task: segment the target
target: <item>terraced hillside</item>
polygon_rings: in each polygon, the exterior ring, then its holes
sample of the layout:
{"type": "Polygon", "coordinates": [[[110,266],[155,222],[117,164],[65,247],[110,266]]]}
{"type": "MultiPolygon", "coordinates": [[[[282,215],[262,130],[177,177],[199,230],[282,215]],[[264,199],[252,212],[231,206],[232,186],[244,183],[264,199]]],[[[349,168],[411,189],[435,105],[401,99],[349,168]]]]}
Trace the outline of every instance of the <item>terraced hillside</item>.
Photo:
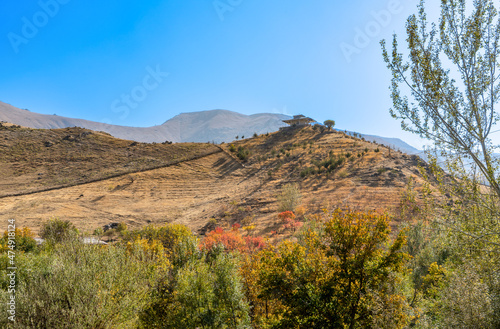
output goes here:
{"type": "Polygon", "coordinates": [[[54,217],[70,220],[83,231],[91,232],[96,228],[111,222],[124,222],[131,228],[151,223],[180,222],[201,233],[216,225],[230,225],[236,223],[255,228],[255,234],[269,234],[280,227],[277,218],[279,202],[277,198],[283,185],[294,182],[299,187],[306,215],[337,206],[347,206],[368,209],[394,209],[398,207],[401,193],[411,176],[419,189],[423,182],[419,169],[424,163],[415,156],[410,156],[338,132],[320,131],[308,127],[284,129],[278,132],[216,146],[205,144],[135,144],[129,141],[115,139],[105,134],[76,129],[48,131],[12,129],[0,130],[10,140],[14,133],[22,137],[22,144],[12,142],[9,147],[0,136],[0,147],[7,149],[13,145],[26,145],[8,156],[0,155],[0,166],[11,169],[0,180],[4,194],[46,188],[59,187],[48,191],[0,198],[0,218],[15,218],[18,225],[31,227],[37,232],[41,221],[54,217]],[[92,171],[99,179],[86,183],[84,174],[92,171]],[[71,186],[65,187],[61,179],[67,179],[71,186]],[[46,152],[46,157],[38,154],[37,149],[46,152]],[[42,182],[32,183],[30,177],[42,182]],[[119,177],[105,178],[118,173],[119,177]],[[17,173],[13,168],[23,168],[17,173]],[[44,145],[47,140],[52,146],[44,145]]]}

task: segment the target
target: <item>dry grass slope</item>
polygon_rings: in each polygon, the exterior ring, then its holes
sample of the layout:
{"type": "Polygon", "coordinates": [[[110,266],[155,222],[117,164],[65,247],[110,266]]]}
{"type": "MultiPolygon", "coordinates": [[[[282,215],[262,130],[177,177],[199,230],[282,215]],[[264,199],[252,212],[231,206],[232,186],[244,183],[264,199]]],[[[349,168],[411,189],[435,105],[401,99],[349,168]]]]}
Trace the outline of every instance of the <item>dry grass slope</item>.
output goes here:
{"type": "Polygon", "coordinates": [[[299,187],[306,214],[313,214],[323,208],[346,206],[363,209],[397,209],[401,193],[411,176],[419,189],[423,182],[418,166],[426,166],[416,157],[407,155],[337,132],[329,131],[321,132],[309,127],[285,129],[281,131],[221,145],[223,152],[217,147],[207,144],[142,144],[113,138],[107,134],[76,128],[45,130],[6,128],[0,130],[0,168],[4,174],[0,182],[3,194],[32,190],[68,184],[76,186],[27,195],[0,198],[0,216],[16,219],[18,226],[26,225],[38,230],[41,221],[54,217],[71,220],[79,229],[89,232],[109,222],[123,222],[132,228],[151,223],[179,222],[201,233],[217,225],[230,225],[237,222],[245,226],[255,226],[253,234],[269,234],[281,227],[277,220],[278,196],[283,185],[294,182],[299,187]],[[166,166],[170,162],[193,157],[197,159],[166,166]],[[105,178],[117,174],[121,176],[79,185],[90,180],[105,178]],[[140,170],[161,167],[153,170],[140,170]]]}
{"type": "Polygon", "coordinates": [[[120,175],[159,167],[187,159],[218,151],[217,147],[207,144],[146,144],[113,138],[109,134],[101,132],[95,132],[81,128],[69,128],[49,130],[41,129],[19,128],[2,124],[0,128],[0,170],[5,178],[0,181],[0,196],[24,193],[85,183],[120,175]]]}

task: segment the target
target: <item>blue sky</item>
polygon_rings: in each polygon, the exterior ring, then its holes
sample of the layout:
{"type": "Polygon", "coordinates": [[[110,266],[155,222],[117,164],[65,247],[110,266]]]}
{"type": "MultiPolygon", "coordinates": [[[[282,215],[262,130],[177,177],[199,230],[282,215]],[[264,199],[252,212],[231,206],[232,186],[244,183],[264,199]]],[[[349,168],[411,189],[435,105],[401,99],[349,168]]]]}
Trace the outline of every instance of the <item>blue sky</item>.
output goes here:
{"type": "Polygon", "coordinates": [[[399,123],[390,117],[388,110],[391,106],[389,91],[390,75],[382,60],[379,40],[397,33],[403,38],[405,19],[416,10],[417,0],[298,1],[230,0],[150,0],[144,1],[42,0],[38,1],[3,1],[0,15],[0,100],[35,112],[60,115],[129,126],[149,126],[160,124],[179,113],[217,109],[225,109],[247,114],[267,112],[308,115],[319,121],[334,119],[338,128],[391,137],[399,137],[418,148],[422,143],[412,135],[401,131],[399,123]]]}

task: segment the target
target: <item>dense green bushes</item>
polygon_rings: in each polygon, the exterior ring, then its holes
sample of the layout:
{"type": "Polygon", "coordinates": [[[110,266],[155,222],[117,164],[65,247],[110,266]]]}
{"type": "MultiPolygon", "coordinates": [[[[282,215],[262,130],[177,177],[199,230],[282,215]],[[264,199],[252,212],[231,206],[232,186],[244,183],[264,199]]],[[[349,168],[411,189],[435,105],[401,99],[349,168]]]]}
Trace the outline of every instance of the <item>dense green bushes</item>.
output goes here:
{"type": "MultiPolygon", "coordinates": [[[[160,227],[150,226],[126,233],[122,241],[114,245],[85,245],[77,239],[56,239],[46,235],[50,242],[38,247],[25,248],[28,252],[17,254],[16,264],[18,268],[16,286],[16,321],[13,325],[6,317],[0,317],[0,327],[25,328],[170,328],[244,328],[249,324],[248,306],[242,288],[237,255],[227,253],[222,250],[209,252],[199,249],[199,241],[185,226],[172,224],[160,227]]],[[[9,297],[6,270],[9,259],[5,251],[0,256],[1,274],[0,285],[1,289],[0,300],[5,306],[9,297]]],[[[59,221],[50,221],[43,226],[46,232],[59,232],[53,236],[59,237],[73,231],[73,226],[59,221]],[[56,227],[54,231],[46,229],[56,227]]]]}
{"type": "Polygon", "coordinates": [[[248,304],[244,295],[242,283],[238,268],[237,257],[220,249],[215,253],[208,254],[202,253],[195,257],[190,257],[184,264],[174,267],[169,271],[168,276],[159,281],[151,296],[152,301],[140,316],[140,328],[248,328],[250,321],[248,304]]]}
{"type": "MultiPolygon", "coordinates": [[[[497,328],[499,324],[500,302],[499,255],[494,253],[482,258],[485,245],[474,239],[467,241],[451,232],[444,232],[423,221],[431,215],[410,188],[404,192],[404,214],[419,223],[391,236],[388,215],[376,212],[336,211],[308,217],[302,212],[301,223],[294,230],[295,239],[272,244],[259,237],[247,235],[235,225],[230,231],[218,227],[200,240],[184,225],[147,226],[141,229],[125,232],[121,240],[113,245],[85,245],[78,239],[64,239],[36,246],[29,230],[18,230],[19,249],[16,258],[17,273],[16,290],[16,323],[12,324],[6,317],[0,317],[0,327],[27,328],[335,328],[497,328]]],[[[9,297],[6,270],[9,260],[5,247],[0,255],[0,302],[5,306],[9,297]]],[[[295,209],[301,197],[296,186],[285,185],[279,199],[287,209],[295,209]]],[[[57,231],[73,232],[73,225],[47,222],[46,227],[65,228],[57,231]]],[[[483,226],[489,215],[474,209],[475,220],[483,226]]]]}
{"type": "MultiPolygon", "coordinates": [[[[149,288],[157,276],[154,264],[140,261],[140,255],[127,253],[127,249],[113,246],[103,247],[91,245],[84,245],[77,241],[66,241],[51,248],[34,253],[19,254],[16,258],[17,273],[16,302],[16,322],[13,328],[109,328],[136,322],[137,312],[144,307],[149,288]]],[[[5,316],[0,318],[0,326],[6,328],[9,321],[5,316]]],[[[5,289],[2,293],[2,304],[6,303],[8,296],[5,289]]],[[[4,270],[1,278],[6,278],[4,270]]]]}

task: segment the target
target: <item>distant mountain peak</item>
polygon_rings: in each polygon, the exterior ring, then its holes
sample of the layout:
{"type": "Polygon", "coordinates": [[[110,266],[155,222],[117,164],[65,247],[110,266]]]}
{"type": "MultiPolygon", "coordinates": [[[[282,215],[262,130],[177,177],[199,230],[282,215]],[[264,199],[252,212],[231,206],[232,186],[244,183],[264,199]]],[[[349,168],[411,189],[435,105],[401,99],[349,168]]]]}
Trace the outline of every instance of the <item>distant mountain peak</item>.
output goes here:
{"type": "MultiPolygon", "coordinates": [[[[179,142],[231,142],[238,136],[251,136],[255,133],[259,134],[276,131],[287,125],[282,121],[291,118],[291,116],[275,113],[259,113],[248,115],[224,109],[216,109],[212,110],[181,113],[166,121],[161,125],[149,127],[130,127],[108,124],[81,119],[69,118],[56,115],[46,115],[20,109],[0,101],[0,121],[10,122],[14,124],[32,128],[48,129],[74,127],[80,127],[96,131],[102,131],[118,138],[143,142],[162,142],[166,141],[179,142]]],[[[367,140],[376,141],[410,154],[415,154],[421,152],[399,139],[367,135],[363,135],[367,140]]]]}

